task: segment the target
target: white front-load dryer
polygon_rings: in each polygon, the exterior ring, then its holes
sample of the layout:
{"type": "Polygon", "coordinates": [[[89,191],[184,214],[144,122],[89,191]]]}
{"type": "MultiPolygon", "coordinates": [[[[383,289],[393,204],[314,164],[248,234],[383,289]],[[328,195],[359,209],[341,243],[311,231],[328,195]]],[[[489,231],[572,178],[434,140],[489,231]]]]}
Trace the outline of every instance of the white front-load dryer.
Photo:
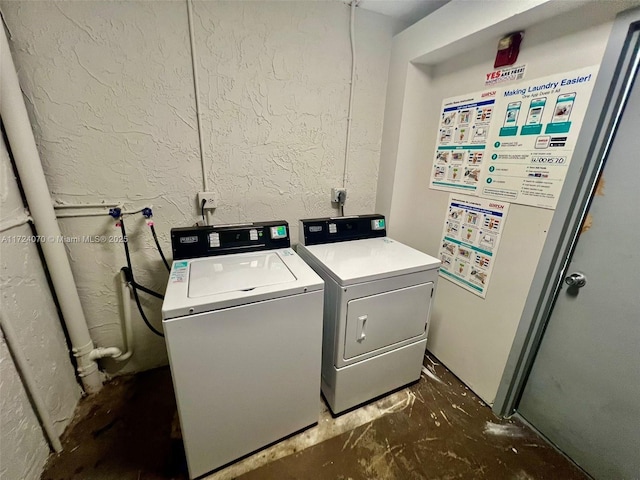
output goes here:
{"type": "Polygon", "coordinates": [[[387,237],[385,221],[383,215],[365,215],[361,216],[301,220],[300,241],[296,251],[325,280],[322,369],[322,391],[333,412],[337,414],[419,379],[424,355],[432,300],[438,277],[439,260],[387,237]]]}

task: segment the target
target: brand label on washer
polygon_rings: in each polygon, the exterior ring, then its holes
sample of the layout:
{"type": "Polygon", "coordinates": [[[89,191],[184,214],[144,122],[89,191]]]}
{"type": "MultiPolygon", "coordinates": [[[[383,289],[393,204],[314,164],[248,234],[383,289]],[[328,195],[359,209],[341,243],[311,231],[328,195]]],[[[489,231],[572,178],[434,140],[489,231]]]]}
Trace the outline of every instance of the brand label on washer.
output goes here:
{"type": "Polygon", "coordinates": [[[187,274],[188,268],[188,262],[184,261],[179,262],[174,262],[172,272],[169,280],[173,283],[182,283],[186,281],[187,274]]]}

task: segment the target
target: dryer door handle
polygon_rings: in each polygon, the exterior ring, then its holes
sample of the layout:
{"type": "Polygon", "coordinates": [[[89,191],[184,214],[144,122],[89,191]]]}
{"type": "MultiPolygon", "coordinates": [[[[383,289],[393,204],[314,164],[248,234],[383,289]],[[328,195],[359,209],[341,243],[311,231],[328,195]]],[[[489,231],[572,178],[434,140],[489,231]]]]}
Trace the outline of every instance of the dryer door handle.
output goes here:
{"type": "Polygon", "coordinates": [[[358,342],[362,342],[366,337],[366,333],[365,331],[367,319],[368,315],[363,315],[358,317],[357,328],[357,334],[356,339],[358,342]]]}

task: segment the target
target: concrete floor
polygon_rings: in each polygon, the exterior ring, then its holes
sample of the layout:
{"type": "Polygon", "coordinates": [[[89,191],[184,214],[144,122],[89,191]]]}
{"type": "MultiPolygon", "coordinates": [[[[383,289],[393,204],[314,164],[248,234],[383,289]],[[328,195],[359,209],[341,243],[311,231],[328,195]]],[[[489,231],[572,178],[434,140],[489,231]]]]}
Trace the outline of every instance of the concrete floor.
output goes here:
{"type": "MultiPolygon", "coordinates": [[[[244,480],[326,479],[377,480],[444,479],[588,479],[585,474],[527,427],[514,420],[501,420],[494,416],[490,409],[433,357],[426,357],[423,375],[419,382],[334,419],[325,409],[317,426],[203,478],[210,480],[237,478],[244,480]]],[[[181,443],[171,428],[175,412],[175,401],[168,367],[133,376],[117,378],[108,384],[98,396],[81,401],[74,421],[63,437],[64,452],[51,456],[42,476],[42,480],[150,480],[187,479],[181,443]]]]}

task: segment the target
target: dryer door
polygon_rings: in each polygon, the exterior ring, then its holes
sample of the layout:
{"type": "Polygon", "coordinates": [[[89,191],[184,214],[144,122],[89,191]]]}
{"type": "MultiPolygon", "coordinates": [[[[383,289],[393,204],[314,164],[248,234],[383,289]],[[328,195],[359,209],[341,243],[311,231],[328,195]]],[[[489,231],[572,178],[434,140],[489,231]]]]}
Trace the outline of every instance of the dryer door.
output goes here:
{"type": "Polygon", "coordinates": [[[344,356],[345,360],[413,338],[423,336],[426,330],[429,313],[433,283],[429,282],[383,293],[350,300],[347,305],[347,317],[344,356]]]}

